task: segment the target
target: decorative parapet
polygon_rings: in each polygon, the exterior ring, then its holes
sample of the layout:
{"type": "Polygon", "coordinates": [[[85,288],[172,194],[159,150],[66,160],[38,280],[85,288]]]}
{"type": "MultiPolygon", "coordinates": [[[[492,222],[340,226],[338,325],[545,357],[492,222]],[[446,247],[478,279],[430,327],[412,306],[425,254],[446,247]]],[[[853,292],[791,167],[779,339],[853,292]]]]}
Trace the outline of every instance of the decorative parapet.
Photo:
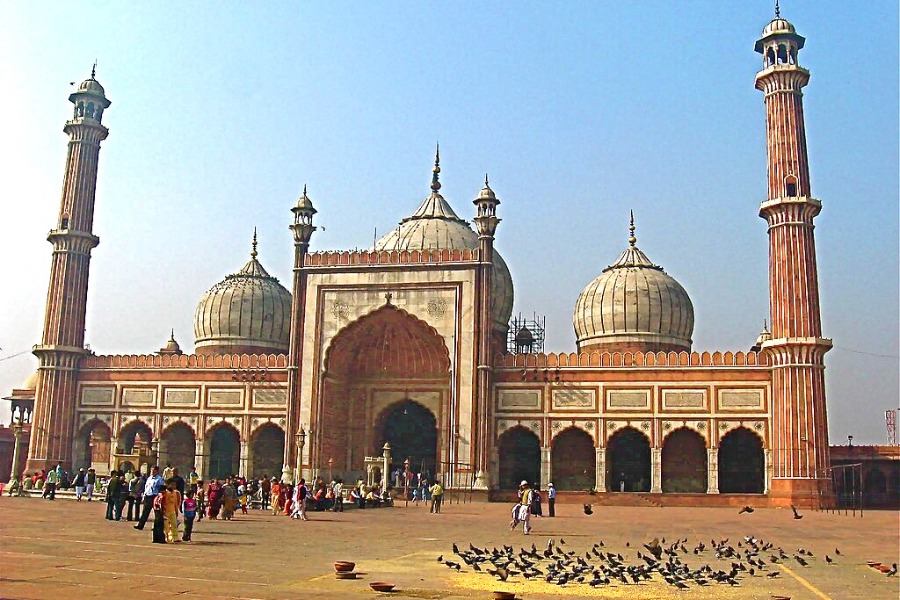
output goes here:
{"type": "Polygon", "coordinates": [[[738,367],[769,366],[768,360],[764,354],[753,352],[690,352],[648,352],[622,353],[594,352],[588,353],[510,354],[496,356],[495,368],[550,368],[593,367],[662,367],[666,368],[677,367],[738,367]]]}
{"type": "Polygon", "coordinates": [[[304,265],[308,267],[374,266],[428,264],[452,262],[476,262],[480,260],[478,249],[435,249],[429,250],[352,251],[326,251],[306,254],[304,265]]]}
{"type": "Polygon", "coordinates": [[[81,363],[80,368],[85,369],[102,369],[106,368],[123,369],[157,368],[206,369],[287,369],[287,354],[268,354],[258,355],[254,354],[198,355],[152,355],[91,355],[84,358],[81,363]]]}

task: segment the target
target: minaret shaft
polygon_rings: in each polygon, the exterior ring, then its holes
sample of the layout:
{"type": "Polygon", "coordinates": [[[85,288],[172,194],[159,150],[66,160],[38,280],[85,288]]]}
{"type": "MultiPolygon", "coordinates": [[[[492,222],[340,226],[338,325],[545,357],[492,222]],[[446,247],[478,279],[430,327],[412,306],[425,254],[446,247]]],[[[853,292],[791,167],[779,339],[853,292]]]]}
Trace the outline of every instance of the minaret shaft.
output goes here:
{"type": "Polygon", "coordinates": [[[765,29],[755,48],[764,56],[764,69],[757,74],[755,87],[765,94],[768,168],[768,200],[762,203],[758,214],[768,222],[771,338],[761,344],[772,365],[772,470],[771,495],[774,503],[819,506],[829,491],[828,478],[829,456],[823,356],[831,347],[831,341],[822,337],[813,218],[821,211],[822,203],[812,197],[801,89],[809,82],[809,72],[797,64],[797,56],[805,41],[786,20],[776,17],[765,29]]]}
{"type": "Polygon", "coordinates": [[[76,106],[74,118],[66,123],[64,131],[70,136],[57,225],[48,235],[53,251],[42,341],[32,349],[38,359],[40,376],[35,394],[35,405],[27,466],[28,471],[53,468],[60,463],[67,469],[73,468],[72,441],[77,426],[75,418],[78,362],[87,352],[84,347],[86,310],[91,251],[100,241],[92,232],[100,144],[108,136],[108,130],[101,123],[102,111],[110,105],[101,87],[91,75],[69,99],[76,106]]]}

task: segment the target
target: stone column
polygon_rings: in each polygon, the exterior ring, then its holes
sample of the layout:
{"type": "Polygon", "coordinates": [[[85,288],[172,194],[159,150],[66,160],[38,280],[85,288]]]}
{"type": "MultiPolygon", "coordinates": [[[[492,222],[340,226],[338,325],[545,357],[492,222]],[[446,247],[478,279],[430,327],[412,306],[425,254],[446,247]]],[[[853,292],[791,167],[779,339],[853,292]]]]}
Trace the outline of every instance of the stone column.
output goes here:
{"type": "Polygon", "coordinates": [[[239,475],[243,477],[249,477],[249,466],[248,462],[249,456],[249,442],[245,441],[240,441],[239,475]]]}
{"type": "Polygon", "coordinates": [[[707,450],[708,454],[708,466],[707,464],[708,481],[707,494],[719,494],[718,483],[718,469],[717,454],[718,450],[715,448],[710,448],[707,450]]]}
{"type": "Polygon", "coordinates": [[[661,484],[661,462],[662,448],[651,448],[651,493],[662,493],[661,484]]]}
{"type": "Polygon", "coordinates": [[[195,454],[194,463],[195,463],[199,479],[204,480],[206,479],[207,465],[207,461],[204,455],[204,441],[201,439],[195,439],[195,454]]]}
{"type": "Polygon", "coordinates": [[[605,448],[601,447],[596,447],[595,450],[596,455],[595,466],[596,464],[595,471],[596,471],[595,478],[596,481],[595,488],[598,492],[606,492],[606,477],[605,448]]]}
{"type": "Polygon", "coordinates": [[[764,482],[763,480],[764,488],[764,493],[769,494],[771,487],[771,478],[773,470],[772,454],[771,450],[767,448],[768,449],[764,449],[764,482]]]}
{"type": "MultiPolygon", "coordinates": [[[[110,450],[109,457],[105,466],[106,468],[106,473],[110,473],[115,468],[116,459],[115,454],[119,452],[118,440],[117,437],[111,436],[110,439],[110,450]]],[[[94,467],[96,474],[101,474],[100,468],[104,465],[95,465],[93,462],[93,454],[92,454],[89,467],[94,467]]],[[[140,463],[134,466],[137,470],[141,468],[140,463]]]]}
{"type": "Polygon", "coordinates": [[[541,448],[541,462],[540,469],[541,485],[545,487],[547,483],[552,482],[551,453],[551,446],[546,446],[541,448]]]}

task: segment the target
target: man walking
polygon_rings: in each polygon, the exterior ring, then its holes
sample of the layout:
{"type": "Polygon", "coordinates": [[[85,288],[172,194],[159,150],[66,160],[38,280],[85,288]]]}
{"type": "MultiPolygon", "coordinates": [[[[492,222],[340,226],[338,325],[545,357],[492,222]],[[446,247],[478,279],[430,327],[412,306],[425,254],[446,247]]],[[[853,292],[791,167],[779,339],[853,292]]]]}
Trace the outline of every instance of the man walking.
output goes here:
{"type": "Polygon", "coordinates": [[[85,493],[88,502],[92,501],[92,497],[96,481],[96,473],[94,468],[89,468],[86,475],[85,480],[85,493]]]}
{"type": "Polygon", "coordinates": [[[150,475],[147,479],[144,487],[142,500],[143,504],[139,522],[133,527],[138,530],[143,530],[146,523],[153,508],[153,501],[165,486],[165,482],[160,475],[158,466],[152,466],[150,475]]]}
{"type": "Polygon", "coordinates": [[[532,492],[527,481],[523,480],[520,485],[520,502],[518,520],[522,522],[525,535],[529,535],[531,530],[531,526],[530,522],[531,518],[531,512],[532,492]]]}
{"type": "Polygon", "coordinates": [[[548,493],[549,517],[555,517],[555,508],[556,490],[553,483],[548,483],[548,493]]]}
{"type": "Polygon", "coordinates": [[[85,487],[86,474],[84,468],[80,468],[78,474],[75,476],[73,484],[74,484],[76,496],[76,500],[80,502],[84,493],[85,487]]]}
{"type": "Polygon", "coordinates": [[[436,514],[440,514],[443,495],[443,489],[439,481],[437,479],[430,490],[431,496],[431,503],[430,512],[436,514]]]}
{"type": "Polygon", "coordinates": [[[55,500],[55,495],[56,487],[59,481],[58,475],[56,469],[52,469],[47,473],[47,477],[43,497],[50,500],[55,500]]]}

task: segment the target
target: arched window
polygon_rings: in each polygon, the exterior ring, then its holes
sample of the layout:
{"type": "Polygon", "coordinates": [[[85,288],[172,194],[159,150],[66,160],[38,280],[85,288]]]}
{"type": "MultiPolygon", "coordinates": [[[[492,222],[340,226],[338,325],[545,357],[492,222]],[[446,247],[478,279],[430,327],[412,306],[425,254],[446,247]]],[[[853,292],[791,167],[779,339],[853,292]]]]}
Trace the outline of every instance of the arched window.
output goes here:
{"type": "Polygon", "coordinates": [[[785,180],[785,193],[787,197],[797,197],[797,181],[796,177],[792,176],[788,176],[785,180]]]}
{"type": "Polygon", "coordinates": [[[783,44],[778,45],[777,58],[777,64],[785,64],[788,62],[787,53],[787,47],[783,44]]]}
{"type": "Polygon", "coordinates": [[[90,101],[87,106],[87,110],[86,115],[89,118],[93,118],[94,114],[94,104],[90,101]]]}
{"type": "Polygon", "coordinates": [[[772,47],[769,47],[766,52],[765,59],[765,66],[768,67],[775,65],[775,53],[772,47]]]}

